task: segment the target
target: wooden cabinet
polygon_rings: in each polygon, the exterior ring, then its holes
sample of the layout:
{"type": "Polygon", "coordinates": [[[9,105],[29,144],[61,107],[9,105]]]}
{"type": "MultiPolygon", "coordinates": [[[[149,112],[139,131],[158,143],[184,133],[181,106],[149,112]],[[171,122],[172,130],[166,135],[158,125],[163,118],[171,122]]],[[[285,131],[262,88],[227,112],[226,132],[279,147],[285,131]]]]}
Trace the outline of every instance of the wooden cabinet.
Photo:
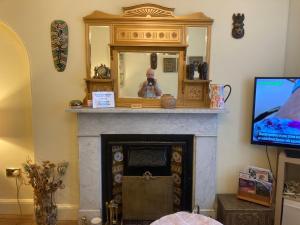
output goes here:
{"type": "Polygon", "coordinates": [[[236,194],[218,194],[218,199],[217,220],[226,225],[273,225],[273,219],[274,211],[273,207],[267,207],[263,206],[253,203],[242,200],[237,199],[236,194]]]}
{"type": "Polygon", "coordinates": [[[300,176],[299,172],[300,166],[300,158],[295,158],[287,157],[286,153],[285,152],[281,152],[279,156],[278,163],[277,181],[276,194],[275,218],[275,222],[274,225],[281,225],[282,215],[283,200],[284,198],[283,193],[284,183],[289,180],[295,180],[300,181],[300,176]]]}

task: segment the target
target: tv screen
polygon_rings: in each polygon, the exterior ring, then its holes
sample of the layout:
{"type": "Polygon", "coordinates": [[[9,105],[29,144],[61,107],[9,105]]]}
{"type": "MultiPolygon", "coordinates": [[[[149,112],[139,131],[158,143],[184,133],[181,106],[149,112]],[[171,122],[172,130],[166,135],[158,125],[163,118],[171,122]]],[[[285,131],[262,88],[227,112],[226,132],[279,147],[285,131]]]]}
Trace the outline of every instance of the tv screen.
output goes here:
{"type": "Polygon", "coordinates": [[[281,146],[292,148],[300,148],[300,77],[255,77],[254,94],[254,98],[252,122],[252,128],[251,143],[254,144],[281,146]]]}

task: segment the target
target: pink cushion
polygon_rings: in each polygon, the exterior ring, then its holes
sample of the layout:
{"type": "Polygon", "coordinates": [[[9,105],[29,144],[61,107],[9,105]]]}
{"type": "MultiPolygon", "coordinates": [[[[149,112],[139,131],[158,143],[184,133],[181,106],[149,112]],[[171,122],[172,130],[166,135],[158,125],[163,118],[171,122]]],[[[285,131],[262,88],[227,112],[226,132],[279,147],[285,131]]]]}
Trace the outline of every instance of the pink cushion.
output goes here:
{"type": "Polygon", "coordinates": [[[190,213],[186,212],[176,212],[178,213],[168,215],[161,218],[157,220],[150,224],[151,225],[222,225],[222,224],[215,220],[203,215],[190,213]]]}

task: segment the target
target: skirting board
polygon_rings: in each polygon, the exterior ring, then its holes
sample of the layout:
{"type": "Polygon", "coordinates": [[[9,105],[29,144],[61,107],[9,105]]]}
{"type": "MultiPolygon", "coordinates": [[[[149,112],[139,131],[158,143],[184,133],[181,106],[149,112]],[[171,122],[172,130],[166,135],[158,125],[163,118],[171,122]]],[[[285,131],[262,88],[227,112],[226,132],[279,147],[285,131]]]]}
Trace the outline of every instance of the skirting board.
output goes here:
{"type": "MultiPolygon", "coordinates": [[[[79,221],[80,219],[80,218],[84,216],[89,220],[94,217],[99,217],[99,214],[102,218],[102,214],[101,216],[100,213],[101,210],[88,210],[82,209],[80,210],[79,211],[79,221]]],[[[207,216],[211,218],[216,219],[216,211],[213,209],[200,209],[200,214],[207,216]]]]}
{"type": "MultiPolygon", "coordinates": [[[[78,205],[70,204],[57,204],[58,208],[58,219],[61,220],[77,220],[78,218],[78,205]]],[[[18,215],[21,213],[20,212],[17,199],[0,199],[0,214],[11,214],[18,215]]],[[[33,213],[33,199],[20,199],[20,203],[23,215],[32,215],[33,213]]]]}
{"type": "Polygon", "coordinates": [[[200,209],[200,214],[207,216],[211,218],[216,219],[216,211],[213,209],[200,209]]]}

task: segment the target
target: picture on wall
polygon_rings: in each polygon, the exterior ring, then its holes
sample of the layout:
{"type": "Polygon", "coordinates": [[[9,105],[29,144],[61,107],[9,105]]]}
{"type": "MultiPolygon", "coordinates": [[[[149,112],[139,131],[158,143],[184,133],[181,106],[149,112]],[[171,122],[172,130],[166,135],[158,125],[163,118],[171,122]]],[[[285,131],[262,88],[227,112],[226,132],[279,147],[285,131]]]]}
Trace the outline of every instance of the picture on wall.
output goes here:
{"type": "Polygon", "coordinates": [[[198,68],[199,64],[203,63],[203,56],[189,56],[188,59],[189,64],[194,64],[194,71],[198,71],[198,68]]]}
{"type": "Polygon", "coordinates": [[[176,72],[178,71],[177,64],[177,58],[163,58],[163,72],[169,73],[167,72],[173,73],[171,72],[176,72]]]}

